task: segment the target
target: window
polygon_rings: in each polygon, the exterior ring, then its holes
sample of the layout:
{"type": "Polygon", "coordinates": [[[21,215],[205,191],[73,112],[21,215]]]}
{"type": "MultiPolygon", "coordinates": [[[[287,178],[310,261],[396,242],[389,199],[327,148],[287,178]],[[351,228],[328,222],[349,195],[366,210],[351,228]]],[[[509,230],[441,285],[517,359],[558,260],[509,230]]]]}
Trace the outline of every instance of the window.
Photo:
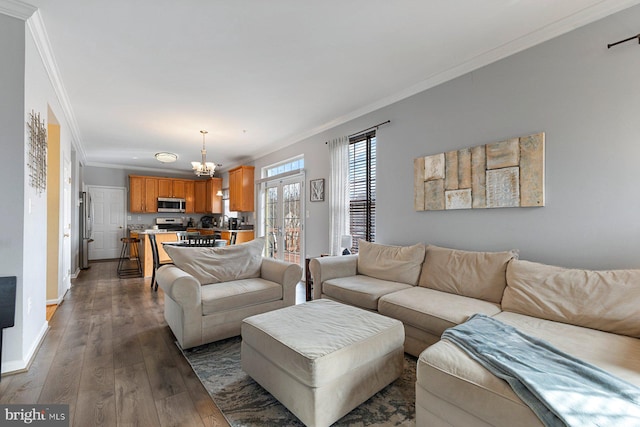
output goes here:
{"type": "Polygon", "coordinates": [[[352,252],[358,252],[358,239],[375,242],[375,210],[376,188],[376,143],[375,130],[351,139],[349,147],[349,193],[350,203],[349,207],[350,221],[350,233],[353,238],[352,252]]]}
{"type": "Polygon", "coordinates": [[[298,158],[291,160],[275,165],[266,168],[265,177],[272,177],[283,173],[300,170],[304,168],[304,158],[298,158]]]}

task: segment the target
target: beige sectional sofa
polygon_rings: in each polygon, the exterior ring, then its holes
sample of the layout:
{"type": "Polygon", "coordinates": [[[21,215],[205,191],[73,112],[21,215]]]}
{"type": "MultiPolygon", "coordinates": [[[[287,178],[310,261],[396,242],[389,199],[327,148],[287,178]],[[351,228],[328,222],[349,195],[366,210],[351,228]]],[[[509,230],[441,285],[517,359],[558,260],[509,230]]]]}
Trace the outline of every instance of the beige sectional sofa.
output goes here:
{"type": "Polygon", "coordinates": [[[302,270],[299,265],[262,257],[265,242],[263,237],[243,244],[221,247],[164,247],[174,264],[161,267],[157,272],[157,282],[164,292],[164,316],[180,345],[184,349],[235,336],[240,335],[242,319],[295,304],[295,288],[302,276],[302,270]]]}
{"type": "Polygon", "coordinates": [[[445,329],[463,323],[474,313],[482,313],[496,318],[533,336],[547,341],[559,349],[640,387],[640,270],[596,271],[568,269],[519,260],[516,251],[491,253],[462,251],[422,245],[396,247],[360,242],[360,255],[318,258],[311,261],[310,266],[314,280],[314,298],[327,298],[375,311],[402,321],[405,328],[405,352],[418,357],[416,392],[416,426],[533,426],[542,425],[531,409],[520,400],[506,382],[496,377],[451,342],[439,338],[445,329]],[[419,264],[419,274],[415,275],[416,263],[422,253],[424,258],[419,264]],[[385,274],[382,270],[396,272],[396,277],[385,274]]]}

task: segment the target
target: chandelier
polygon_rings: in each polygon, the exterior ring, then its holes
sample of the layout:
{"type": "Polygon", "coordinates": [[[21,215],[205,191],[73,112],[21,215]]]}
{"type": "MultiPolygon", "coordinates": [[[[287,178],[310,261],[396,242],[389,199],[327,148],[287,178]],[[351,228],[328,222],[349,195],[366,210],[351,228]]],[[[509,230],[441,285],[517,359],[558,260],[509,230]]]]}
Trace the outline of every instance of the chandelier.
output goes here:
{"type": "Polygon", "coordinates": [[[203,136],[203,143],[201,152],[202,156],[201,162],[191,162],[192,168],[196,176],[200,176],[207,175],[213,177],[215,171],[216,165],[215,163],[206,161],[206,157],[205,136],[208,132],[205,130],[201,130],[200,132],[203,136]]]}

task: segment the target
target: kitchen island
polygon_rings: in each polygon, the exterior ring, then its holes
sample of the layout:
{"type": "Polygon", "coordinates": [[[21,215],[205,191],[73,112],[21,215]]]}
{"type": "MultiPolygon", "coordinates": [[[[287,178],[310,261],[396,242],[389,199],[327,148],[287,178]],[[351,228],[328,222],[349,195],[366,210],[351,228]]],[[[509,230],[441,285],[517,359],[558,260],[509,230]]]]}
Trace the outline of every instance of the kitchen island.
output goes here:
{"type": "Polygon", "coordinates": [[[171,262],[171,258],[167,254],[163,248],[162,242],[174,242],[178,240],[177,233],[163,230],[145,230],[138,233],[140,240],[140,247],[141,251],[140,256],[142,264],[143,272],[144,277],[151,277],[153,273],[153,255],[148,235],[153,233],[156,237],[159,259],[161,263],[171,262]]]}

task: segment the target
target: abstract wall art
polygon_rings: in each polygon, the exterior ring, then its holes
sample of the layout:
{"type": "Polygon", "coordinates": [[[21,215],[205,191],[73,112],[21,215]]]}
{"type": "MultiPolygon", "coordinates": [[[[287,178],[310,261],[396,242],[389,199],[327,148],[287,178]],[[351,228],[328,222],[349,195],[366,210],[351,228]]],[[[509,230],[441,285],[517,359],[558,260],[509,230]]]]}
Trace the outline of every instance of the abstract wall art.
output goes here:
{"type": "Polygon", "coordinates": [[[464,149],[420,157],[414,159],[414,210],[419,211],[515,207],[540,207],[545,205],[544,177],[545,141],[545,133],[531,135],[464,149]]]}
{"type": "Polygon", "coordinates": [[[41,120],[40,113],[35,113],[32,111],[29,116],[29,120],[27,126],[29,133],[28,158],[29,180],[31,187],[35,188],[39,194],[46,190],[47,166],[47,134],[44,119],[41,120]]]}

